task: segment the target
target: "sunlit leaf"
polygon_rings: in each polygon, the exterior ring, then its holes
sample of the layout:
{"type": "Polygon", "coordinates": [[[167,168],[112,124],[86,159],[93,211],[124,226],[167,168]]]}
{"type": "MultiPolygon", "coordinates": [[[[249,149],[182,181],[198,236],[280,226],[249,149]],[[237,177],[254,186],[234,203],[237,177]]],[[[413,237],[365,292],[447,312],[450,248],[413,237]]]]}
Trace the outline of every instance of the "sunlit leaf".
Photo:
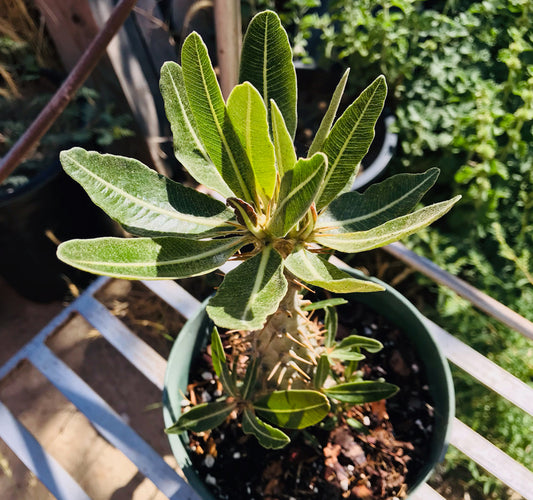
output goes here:
{"type": "Polygon", "coordinates": [[[254,330],[262,327],[268,316],[276,311],[279,303],[284,296],[288,287],[283,271],[282,259],[278,252],[271,247],[265,247],[259,254],[250,259],[245,261],[226,275],[215,296],[208,302],[207,313],[216,324],[224,328],[254,330]]]}
{"type": "Polygon", "coordinates": [[[294,147],[293,142],[282,115],[275,101],[271,99],[271,112],[272,136],[274,145],[277,170],[281,178],[288,171],[294,168],[297,160],[296,153],[294,147]]]}
{"type": "Polygon", "coordinates": [[[312,156],[316,152],[320,151],[330,131],[335,118],[346,84],[350,70],[347,68],[335,90],[327,110],[316,133],[308,152],[308,156],[312,156]]]}
{"type": "Polygon", "coordinates": [[[319,233],[314,236],[314,240],[323,246],[344,252],[353,253],[360,252],[380,247],[393,242],[414,233],[427,226],[447,213],[451,208],[460,198],[460,195],[452,199],[425,207],[413,213],[394,219],[372,229],[365,231],[352,232],[348,233],[334,234],[327,232],[319,233]]]}
{"type": "Polygon", "coordinates": [[[239,83],[249,81],[261,94],[268,110],[268,115],[270,120],[270,99],[274,100],[278,106],[291,136],[295,135],[297,119],[296,104],[297,95],[296,74],[292,59],[292,50],[286,33],[282,26],[278,16],[273,11],[265,11],[256,15],[251,21],[244,37],[241,56],[239,83]]]}
{"type": "Polygon", "coordinates": [[[194,238],[206,236],[231,229],[227,222],[234,218],[232,211],[226,208],[224,204],[206,195],[186,187],[163,176],[134,159],[88,151],[77,147],[60,153],[61,162],[66,172],[82,186],[96,204],[131,233],[143,236],[152,236],[175,235],[194,238]]]}
{"type": "Polygon", "coordinates": [[[188,430],[195,432],[204,432],[214,428],[222,424],[225,420],[237,406],[237,402],[233,401],[224,400],[222,401],[199,404],[193,407],[185,413],[183,413],[175,424],[165,430],[166,434],[179,433],[188,430]]]}
{"type": "Polygon", "coordinates": [[[279,429],[275,428],[259,419],[250,409],[246,408],[243,413],[242,428],[244,433],[254,435],[262,447],[269,449],[279,449],[285,447],[290,441],[289,437],[279,429]]]}
{"type": "Polygon", "coordinates": [[[360,404],[378,401],[392,396],[398,392],[398,387],[389,383],[374,381],[363,381],[359,382],[349,382],[336,385],[323,390],[325,394],[334,399],[353,404],[360,404]]]}
{"type": "Polygon", "coordinates": [[[322,388],[330,372],[330,363],[328,358],[326,355],[322,355],[319,359],[315,372],[313,382],[314,386],[318,389],[322,388]]]}
{"type": "Polygon", "coordinates": [[[203,143],[211,159],[219,171],[223,179],[233,192],[239,197],[250,203],[257,202],[257,197],[255,191],[255,180],[251,164],[226,112],[226,108],[217,79],[209,58],[207,48],[199,35],[194,32],[185,39],[182,50],[182,64],[184,81],[191,109],[198,125],[198,129],[203,143]]]}
{"type": "Polygon", "coordinates": [[[226,357],[221,339],[217,328],[214,326],[211,336],[211,350],[213,367],[222,385],[229,395],[234,396],[238,395],[236,385],[229,371],[226,361],[226,357]]]}
{"type": "Polygon", "coordinates": [[[340,297],[334,297],[329,299],[326,299],[308,304],[302,307],[302,310],[310,311],[320,309],[325,309],[329,306],[336,306],[346,304],[347,300],[340,297]]]}
{"type": "Polygon", "coordinates": [[[286,390],[282,391],[275,391],[255,402],[253,406],[258,415],[264,418],[270,422],[283,428],[300,429],[316,424],[320,421],[328,414],[330,407],[328,399],[320,392],[309,390],[286,390]]]}
{"type": "Polygon", "coordinates": [[[422,174],[400,174],[393,176],[382,182],[372,185],[362,194],[355,191],[345,193],[335,199],[319,217],[316,227],[326,227],[332,232],[346,232],[365,231],[398,217],[403,216],[413,210],[422,197],[435,182],[439,173],[438,168],[433,168],[422,174]]]}
{"type": "Polygon", "coordinates": [[[256,185],[256,190],[263,193],[267,200],[273,197],[276,179],[276,173],[274,147],[270,139],[266,108],[258,91],[250,83],[246,82],[233,88],[227,102],[227,111],[236,132],[249,158],[255,175],[256,185]]]}
{"type": "Polygon", "coordinates": [[[315,285],[330,291],[338,293],[383,291],[383,287],[370,281],[357,279],[346,273],[319,256],[303,248],[298,251],[291,254],[285,259],[285,267],[299,279],[311,285],[315,285]]]}
{"type": "Polygon", "coordinates": [[[356,175],[361,161],[367,152],[374,137],[374,126],[382,110],[386,95],[387,89],[384,77],[380,76],[351,104],[336,122],[323,145],[322,150],[328,157],[328,168],[325,178],[323,189],[317,199],[317,209],[319,210],[326,206],[342,192],[350,187],[356,175]]]}
{"type": "Polygon", "coordinates": [[[337,310],[331,306],[325,307],[324,327],[326,330],[325,341],[325,346],[329,348],[333,346],[337,335],[338,325],[338,317],[337,310]]]}
{"type": "Polygon", "coordinates": [[[184,83],[182,69],[177,63],[169,61],[161,67],[160,88],[164,102],[166,114],[171,126],[175,156],[197,182],[206,186],[216,191],[226,198],[234,195],[222,178],[219,172],[209,157],[199,133],[198,126],[191,110],[184,83]]]}
{"type": "Polygon", "coordinates": [[[57,254],[59,259],[74,267],[93,273],[128,279],[176,279],[205,274],[218,268],[243,245],[242,238],[201,241],[173,237],[145,238],[121,238],[107,237],[84,240],[72,240],[62,243],[58,248],[57,254]]]}
{"type": "Polygon", "coordinates": [[[275,209],[270,223],[267,230],[275,237],[283,237],[303,218],[313,203],[322,183],[326,169],[327,160],[323,153],[318,153],[311,158],[298,160],[293,169],[286,172],[281,181],[278,204],[275,209]]]}

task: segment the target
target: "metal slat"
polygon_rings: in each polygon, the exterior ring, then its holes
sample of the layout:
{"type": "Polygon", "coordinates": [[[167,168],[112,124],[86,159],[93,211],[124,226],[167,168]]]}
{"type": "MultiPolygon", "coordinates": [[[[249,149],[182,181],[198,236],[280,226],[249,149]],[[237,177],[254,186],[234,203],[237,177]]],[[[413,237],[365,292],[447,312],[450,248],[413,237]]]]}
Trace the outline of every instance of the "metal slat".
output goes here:
{"type": "Polygon", "coordinates": [[[430,320],[426,319],[427,326],[435,336],[439,345],[448,359],[460,368],[471,375],[483,384],[523,410],[533,416],[533,388],[528,385],[453,336],[430,320]]]}
{"type": "Polygon", "coordinates": [[[445,271],[428,259],[424,258],[409,250],[402,243],[392,243],[382,248],[392,255],[430,278],[434,281],[449,288],[462,297],[470,302],[482,311],[496,319],[507,326],[519,332],[525,336],[533,340],[533,323],[491,297],[462,280],[452,275],[445,271]]]}
{"type": "Polygon", "coordinates": [[[161,280],[149,281],[142,281],[143,284],[162,299],[185,318],[187,319],[200,307],[201,303],[184,289],[175,282],[167,280],[161,280]]]}
{"type": "Polygon", "coordinates": [[[158,388],[162,390],[164,385],[164,380],[166,365],[166,360],[136,335],[128,329],[126,325],[115,316],[103,305],[90,295],[85,295],[84,298],[76,303],[77,311],[95,328],[125,357],[158,388]]]}
{"type": "Polygon", "coordinates": [[[148,478],[171,500],[199,500],[198,496],[186,482],[141,438],[117,415],[115,411],[76,374],[71,370],[46,347],[42,344],[41,349],[33,351],[29,361],[69,400],[89,419],[103,437],[119,450],[134,463],[141,473],[148,478]]]}
{"type": "Polygon", "coordinates": [[[456,418],[453,423],[450,442],[454,446],[500,480],[509,487],[521,495],[527,500],[533,500],[533,473],[519,463],[514,460],[501,450],[462,422],[456,418]]]}
{"type": "Polygon", "coordinates": [[[91,500],[85,492],[52,456],[48,454],[30,432],[15,418],[4,404],[0,402],[0,437],[18,457],[24,464],[44,485],[58,500],[91,500]]]}
{"type": "Polygon", "coordinates": [[[411,500],[446,500],[440,494],[425,483],[425,484],[421,485],[419,489],[415,493],[410,495],[411,500]]]}

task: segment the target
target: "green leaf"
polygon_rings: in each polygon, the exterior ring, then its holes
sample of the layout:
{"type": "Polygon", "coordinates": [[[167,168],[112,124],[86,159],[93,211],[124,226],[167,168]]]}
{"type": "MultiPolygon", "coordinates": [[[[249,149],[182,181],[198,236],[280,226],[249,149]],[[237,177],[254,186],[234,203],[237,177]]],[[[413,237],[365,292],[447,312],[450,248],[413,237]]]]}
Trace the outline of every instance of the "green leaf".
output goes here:
{"type": "Polygon", "coordinates": [[[437,168],[433,168],[422,174],[400,174],[393,176],[382,182],[372,185],[362,194],[355,191],[344,193],[332,202],[323,213],[319,216],[316,227],[327,227],[332,232],[346,232],[365,231],[398,217],[409,213],[418,203],[422,197],[434,184],[440,172],[437,168]]]}
{"type": "Polygon", "coordinates": [[[182,414],[175,424],[165,430],[166,434],[180,433],[187,430],[195,432],[204,432],[212,429],[222,424],[225,420],[238,405],[235,401],[222,400],[224,401],[205,403],[193,407],[187,412],[182,414]]]}
{"type": "Polygon", "coordinates": [[[207,48],[199,35],[194,32],[187,37],[183,44],[182,55],[183,75],[191,109],[198,125],[198,129],[203,143],[211,159],[219,171],[223,179],[233,192],[239,197],[250,203],[257,202],[257,197],[255,191],[255,178],[250,162],[226,112],[226,108],[219,85],[209,58],[207,48]]]}
{"type": "Polygon", "coordinates": [[[128,279],[176,279],[205,274],[218,268],[244,244],[241,238],[201,241],[174,237],[146,238],[119,238],[108,237],[84,240],[72,240],[62,243],[58,248],[57,255],[60,260],[74,267],[93,273],[128,279]]]}
{"type": "Polygon", "coordinates": [[[296,73],[292,59],[292,50],[286,33],[282,26],[278,16],[273,11],[265,11],[256,15],[251,21],[244,37],[241,56],[239,83],[249,81],[262,95],[270,119],[270,98],[276,102],[283,116],[291,137],[295,135],[297,119],[296,103],[297,99],[296,73]]]}
{"type": "Polygon", "coordinates": [[[207,309],[207,313],[216,324],[224,328],[251,330],[258,329],[263,326],[268,316],[276,311],[280,302],[285,295],[288,285],[283,273],[282,259],[278,252],[268,245],[257,255],[245,261],[226,275],[217,293],[209,302],[207,309]]]}
{"type": "Polygon", "coordinates": [[[394,219],[372,229],[365,231],[338,234],[326,233],[316,233],[313,240],[326,247],[334,249],[342,252],[352,253],[361,252],[386,245],[414,233],[427,226],[447,213],[451,208],[461,197],[457,196],[452,199],[425,207],[413,213],[394,219]]]}
{"type": "Polygon", "coordinates": [[[255,358],[249,361],[241,389],[241,393],[242,399],[247,399],[253,393],[253,389],[255,385],[257,374],[257,370],[259,363],[259,359],[255,358]]]}
{"type": "Polygon", "coordinates": [[[259,419],[252,410],[245,408],[243,415],[242,428],[244,433],[254,435],[257,439],[260,445],[268,449],[279,449],[285,447],[290,441],[289,437],[279,429],[277,429],[259,419]]]}
{"type": "Polygon", "coordinates": [[[236,396],[238,392],[234,381],[229,371],[226,361],[226,357],[221,339],[217,328],[214,326],[211,336],[211,348],[213,367],[222,385],[229,395],[236,396]]]}
{"type": "Polygon", "coordinates": [[[317,255],[303,248],[298,251],[291,254],[285,259],[285,267],[298,278],[311,285],[318,286],[327,290],[337,293],[368,292],[385,290],[382,286],[366,280],[355,279],[329,262],[317,255]]]}
{"type": "Polygon", "coordinates": [[[374,137],[374,126],[382,110],[386,95],[387,87],[384,77],[380,76],[351,104],[337,121],[324,143],[322,150],[328,157],[328,168],[325,178],[323,189],[319,195],[317,205],[318,211],[326,206],[340,193],[350,187],[353,182],[361,161],[367,152],[374,137]]]}
{"type": "Polygon", "coordinates": [[[336,306],[346,304],[348,301],[345,299],[339,297],[331,298],[319,301],[303,306],[301,310],[309,311],[319,309],[325,309],[329,306],[336,306]]]}
{"type": "Polygon", "coordinates": [[[288,171],[293,169],[297,161],[296,153],[294,147],[293,142],[282,115],[275,101],[271,99],[271,112],[272,134],[275,152],[276,163],[278,172],[281,177],[288,171]]]}
{"type": "Polygon", "coordinates": [[[338,325],[338,315],[335,307],[327,306],[325,310],[324,326],[326,330],[325,342],[325,346],[329,348],[333,346],[337,335],[338,325]]]}
{"type": "Polygon", "coordinates": [[[168,61],[162,66],[160,80],[160,89],[164,102],[166,114],[170,124],[173,137],[174,152],[177,159],[197,182],[206,186],[216,191],[226,198],[234,196],[234,194],[223,180],[219,172],[211,160],[199,134],[198,126],[191,110],[184,83],[182,69],[177,63],[168,61]]]}
{"type": "Polygon", "coordinates": [[[335,90],[327,110],[316,133],[308,152],[308,156],[311,156],[315,153],[322,150],[323,145],[329,133],[337,112],[348,78],[349,72],[347,68],[335,90]]]}
{"type": "Polygon", "coordinates": [[[344,338],[337,346],[334,350],[341,349],[364,349],[371,353],[377,353],[383,348],[383,344],[378,340],[367,337],[356,335],[351,335],[344,338]]]}
{"type": "Polygon", "coordinates": [[[353,404],[360,404],[378,401],[392,396],[398,392],[398,387],[389,383],[373,381],[362,381],[360,382],[351,382],[339,384],[330,388],[324,389],[325,394],[334,399],[353,404]]]}
{"type": "Polygon", "coordinates": [[[266,108],[258,91],[250,83],[245,82],[232,90],[227,102],[227,111],[236,132],[250,160],[255,176],[257,192],[263,192],[267,202],[273,197],[276,180],[276,172],[274,146],[270,140],[266,108]]]}
{"type": "Polygon", "coordinates": [[[278,204],[274,210],[270,223],[267,229],[272,236],[277,237],[283,237],[302,219],[313,203],[322,183],[326,169],[327,159],[323,153],[317,153],[311,158],[298,160],[293,169],[286,172],[281,181],[278,204]]]}
{"type": "Polygon", "coordinates": [[[322,393],[311,390],[285,390],[283,391],[275,391],[267,395],[254,403],[254,408],[258,415],[264,418],[270,422],[283,428],[300,429],[313,425],[319,422],[328,414],[330,407],[328,399],[322,393]]]}
{"type": "Polygon", "coordinates": [[[318,389],[322,388],[330,372],[330,363],[328,358],[326,355],[322,355],[319,359],[315,372],[313,382],[314,386],[318,389]]]}
{"type": "Polygon", "coordinates": [[[232,211],[226,208],[224,204],[206,195],[168,179],[134,159],[88,151],[81,148],[74,148],[60,153],[61,162],[65,171],[83,187],[96,205],[105,210],[107,214],[121,224],[125,229],[134,234],[145,236],[179,235],[183,237],[197,238],[215,234],[232,228],[226,223],[234,217],[232,211]]]}

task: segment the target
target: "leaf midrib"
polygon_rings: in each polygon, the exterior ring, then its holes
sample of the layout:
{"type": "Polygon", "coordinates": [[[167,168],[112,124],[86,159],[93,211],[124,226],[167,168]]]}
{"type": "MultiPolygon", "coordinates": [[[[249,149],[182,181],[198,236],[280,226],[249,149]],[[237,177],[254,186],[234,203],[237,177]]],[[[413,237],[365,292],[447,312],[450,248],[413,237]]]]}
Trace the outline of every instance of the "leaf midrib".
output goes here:
{"type": "MultiPolygon", "coordinates": [[[[421,185],[426,183],[427,179],[406,193],[402,196],[396,199],[390,203],[370,213],[349,219],[334,219],[343,225],[347,225],[366,220],[375,216],[381,213],[398,204],[409,196],[418,189],[421,185]]],[[[325,227],[318,222],[317,227],[325,227]]],[[[331,226],[331,221],[327,222],[327,226],[331,226]]]]}
{"type": "Polygon", "coordinates": [[[237,247],[240,240],[236,240],[221,247],[216,247],[203,253],[177,259],[162,261],[135,262],[133,263],[124,262],[102,261],[104,260],[97,261],[73,259],[72,260],[80,264],[93,265],[93,266],[104,265],[121,268],[154,266],[155,267],[166,266],[185,263],[192,261],[210,257],[219,253],[223,253],[225,250],[229,250],[233,246],[237,247]]]}
{"type": "Polygon", "coordinates": [[[379,85],[377,85],[376,88],[369,98],[364,106],[362,111],[358,119],[352,128],[347,138],[344,142],[335,160],[331,166],[328,171],[325,177],[323,185],[324,187],[321,191],[319,197],[321,196],[330,179],[334,172],[352,137],[362,120],[373,98],[378,91],[379,85]]]}
{"type": "Polygon", "coordinates": [[[195,46],[195,52],[201,77],[202,85],[204,86],[204,90],[211,113],[214,118],[218,133],[231,164],[233,170],[236,176],[242,191],[248,201],[253,201],[245,182],[241,175],[232,151],[227,142],[217,115],[215,111],[209,90],[206,83],[205,75],[200,56],[200,52],[198,49],[198,40],[194,40],[195,46]]]}
{"type": "Polygon", "coordinates": [[[176,211],[171,211],[156,205],[149,203],[142,199],[134,196],[113,184],[107,181],[93,172],[71,156],[68,155],[69,160],[73,162],[83,171],[97,181],[103,184],[108,188],[133,202],[133,203],[159,215],[165,215],[172,219],[198,224],[206,226],[217,227],[226,223],[227,219],[218,219],[214,216],[207,217],[186,215],[176,211]]]}
{"type": "Polygon", "coordinates": [[[195,130],[187,115],[186,111],[173,77],[171,71],[167,67],[167,71],[169,76],[180,108],[182,113],[183,119],[186,125],[189,130],[190,134],[194,139],[194,141],[200,152],[205,159],[210,162],[210,159],[206,150],[203,144],[200,139],[197,135],[195,130]]]}

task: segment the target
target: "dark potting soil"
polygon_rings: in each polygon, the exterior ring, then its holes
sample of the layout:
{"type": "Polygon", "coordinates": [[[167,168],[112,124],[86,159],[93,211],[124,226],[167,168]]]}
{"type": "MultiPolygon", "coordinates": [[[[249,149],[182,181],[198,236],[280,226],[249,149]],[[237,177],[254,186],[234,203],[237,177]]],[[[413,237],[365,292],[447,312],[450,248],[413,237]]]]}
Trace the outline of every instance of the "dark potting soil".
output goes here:
{"type": "MultiPolygon", "coordinates": [[[[425,375],[409,340],[398,328],[367,308],[353,303],[338,308],[342,323],[339,327],[339,339],[355,331],[379,340],[385,345],[381,352],[369,355],[360,365],[366,379],[382,378],[399,386],[401,391],[388,400],[349,408],[336,422],[331,418],[314,427],[299,431],[288,431],[292,443],[280,450],[266,450],[259,445],[254,437],[244,435],[237,421],[233,419],[211,432],[198,435],[190,433],[190,456],[199,474],[216,498],[235,500],[267,499],[271,500],[328,499],[391,499],[405,497],[409,485],[423,465],[428,454],[433,422],[433,411],[425,375]]],[[[200,402],[220,396],[221,384],[213,378],[208,355],[204,353],[191,374],[193,398],[200,402]]]]}

